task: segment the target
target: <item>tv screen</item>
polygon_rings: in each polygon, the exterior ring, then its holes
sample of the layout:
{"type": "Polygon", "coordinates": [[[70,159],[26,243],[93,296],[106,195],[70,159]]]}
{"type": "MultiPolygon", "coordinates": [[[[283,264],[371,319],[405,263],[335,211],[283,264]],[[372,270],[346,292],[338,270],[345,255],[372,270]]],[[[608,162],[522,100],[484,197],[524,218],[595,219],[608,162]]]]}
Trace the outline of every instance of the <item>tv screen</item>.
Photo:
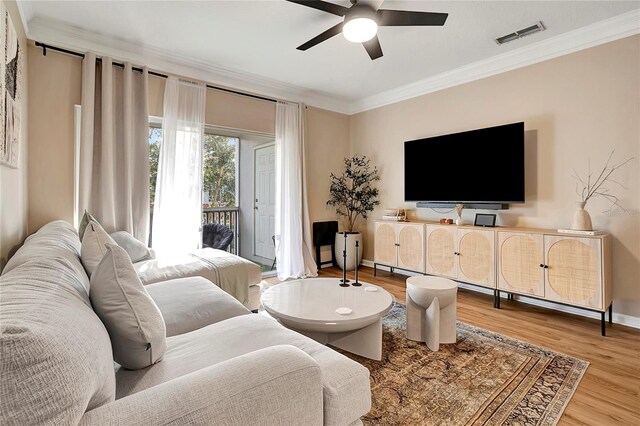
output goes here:
{"type": "Polygon", "coordinates": [[[507,203],[524,202],[524,122],[505,125],[405,142],[404,148],[405,164],[405,200],[420,202],[491,203],[507,203]]]}

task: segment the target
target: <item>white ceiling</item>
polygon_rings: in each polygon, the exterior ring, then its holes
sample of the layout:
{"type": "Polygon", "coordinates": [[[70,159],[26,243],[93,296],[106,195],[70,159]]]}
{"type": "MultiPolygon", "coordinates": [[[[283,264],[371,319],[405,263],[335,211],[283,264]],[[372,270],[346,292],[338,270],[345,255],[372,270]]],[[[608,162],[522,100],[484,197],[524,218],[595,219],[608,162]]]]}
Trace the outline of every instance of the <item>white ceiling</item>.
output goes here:
{"type": "MultiPolygon", "coordinates": [[[[385,0],[381,8],[390,9],[447,12],[449,17],[444,27],[383,27],[378,30],[384,56],[372,62],[361,45],[348,42],[339,35],[305,52],[295,50],[297,46],[339,22],[342,18],[281,0],[257,1],[163,1],[149,2],[127,1],[21,1],[28,26],[51,25],[96,33],[103,40],[118,40],[130,47],[150,48],[244,74],[297,86],[343,102],[352,103],[489,58],[522,48],[582,27],[640,8],[640,1],[461,1],[385,0]],[[493,42],[495,38],[525,27],[537,21],[543,21],[546,31],[500,46],[493,42]]],[[[332,1],[349,7],[349,1],[332,1]]]]}

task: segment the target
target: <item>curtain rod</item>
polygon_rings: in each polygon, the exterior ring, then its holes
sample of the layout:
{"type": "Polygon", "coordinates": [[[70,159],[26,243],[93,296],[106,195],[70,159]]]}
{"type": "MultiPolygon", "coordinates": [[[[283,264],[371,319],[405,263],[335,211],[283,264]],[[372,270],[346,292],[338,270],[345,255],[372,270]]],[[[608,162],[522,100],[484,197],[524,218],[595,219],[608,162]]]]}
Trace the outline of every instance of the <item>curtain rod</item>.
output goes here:
{"type": "MultiPolygon", "coordinates": [[[[207,88],[256,99],[271,102],[278,102],[277,99],[270,98],[239,91],[217,86],[206,84],[207,88]]],[[[36,41],[35,44],[36,47],[41,47],[42,49],[43,56],[46,56],[48,50],[55,51],[78,57],[84,58],[85,54],[71,50],[57,47],[36,41]]],[[[147,74],[163,78],[168,78],[168,75],[149,70],[147,74]]],[[[113,66],[124,68],[124,63],[113,62],[113,66]]],[[[144,70],[139,67],[133,67],[134,71],[142,72],[144,70]]],[[[101,61],[101,58],[96,58],[97,61],[101,61]]]]}

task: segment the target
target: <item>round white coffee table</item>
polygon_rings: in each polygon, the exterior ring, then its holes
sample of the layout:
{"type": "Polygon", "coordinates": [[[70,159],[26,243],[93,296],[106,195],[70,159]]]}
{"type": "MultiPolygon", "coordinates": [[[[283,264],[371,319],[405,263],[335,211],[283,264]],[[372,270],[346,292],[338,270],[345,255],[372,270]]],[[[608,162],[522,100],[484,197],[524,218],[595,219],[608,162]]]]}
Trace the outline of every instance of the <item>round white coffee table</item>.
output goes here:
{"type": "Polygon", "coordinates": [[[393,303],[393,297],[381,287],[366,283],[359,287],[340,287],[338,278],[311,278],[285,282],[271,287],[263,292],[261,302],[266,311],[285,326],[301,333],[323,344],[329,344],[355,354],[372,359],[382,360],[382,318],[389,310],[393,303]]]}

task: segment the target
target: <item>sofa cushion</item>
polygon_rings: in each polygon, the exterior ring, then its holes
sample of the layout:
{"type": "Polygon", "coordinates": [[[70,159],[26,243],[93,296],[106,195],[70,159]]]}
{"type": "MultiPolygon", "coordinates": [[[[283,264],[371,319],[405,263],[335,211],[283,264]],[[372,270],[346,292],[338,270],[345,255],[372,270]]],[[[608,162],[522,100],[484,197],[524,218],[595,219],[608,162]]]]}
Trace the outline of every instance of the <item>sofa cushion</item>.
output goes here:
{"type": "MultiPolygon", "coordinates": [[[[107,244],[107,251],[91,277],[91,289],[90,298],[95,311],[107,328],[112,343],[114,360],[128,369],[142,369],[161,360],[166,348],[166,331],[162,316],[158,308],[141,283],[125,250],[115,244],[107,244]]],[[[92,224],[87,227],[85,238],[87,238],[92,224]]]]}
{"type": "Polygon", "coordinates": [[[75,275],[74,283],[80,283],[81,285],[76,287],[82,293],[82,297],[88,297],[90,283],[85,270],[80,261],[80,242],[73,226],[63,221],[54,221],[45,225],[36,232],[28,237],[21,248],[10,258],[1,274],[6,274],[17,267],[33,259],[55,259],[68,261],[75,275]]]}
{"type": "Polygon", "coordinates": [[[118,231],[111,234],[110,235],[115,242],[126,251],[133,263],[153,258],[152,257],[151,252],[147,246],[138,240],[129,233],[125,231],[118,231]]]}
{"type": "Polygon", "coordinates": [[[108,244],[118,245],[101,226],[101,225],[94,221],[90,221],[85,230],[81,246],[81,257],[82,263],[89,276],[91,276],[107,251],[106,246],[108,244]]]}
{"type": "Polygon", "coordinates": [[[295,332],[285,328],[273,320],[258,314],[251,314],[234,317],[186,334],[167,338],[167,350],[162,362],[142,371],[133,371],[119,370],[116,374],[116,398],[121,398],[214,364],[260,349],[277,345],[291,345],[299,348],[312,357],[321,367],[323,379],[324,409],[325,424],[334,425],[344,425],[352,423],[370,410],[371,398],[369,372],[364,366],[323,345],[295,332]]]}
{"type": "Polygon", "coordinates": [[[93,222],[99,223],[90,213],[85,210],[82,218],[79,225],[78,230],[78,234],[80,241],[82,241],[86,228],[90,221],[95,221],[93,222]]]}
{"type": "Polygon", "coordinates": [[[158,307],[164,319],[167,337],[189,332],[232,317],[249,314],[249,310],[233,297],[225,292],[207,279],[200,277],[190,277],[179,279],[170,280],[145,286],[145,288],[158,307]]]}
{"type": "Polygon", "coordinates": [[[2,378],[0,382],[0,424],[77,424],[84,412],[114,400],[115,394],[115,380],[111,345],[107,331],[92,309],[86,294],[82,289],[75,267],[67,258],[41,258],[30,259],[0,276],[0,369],[2,378]]]}

